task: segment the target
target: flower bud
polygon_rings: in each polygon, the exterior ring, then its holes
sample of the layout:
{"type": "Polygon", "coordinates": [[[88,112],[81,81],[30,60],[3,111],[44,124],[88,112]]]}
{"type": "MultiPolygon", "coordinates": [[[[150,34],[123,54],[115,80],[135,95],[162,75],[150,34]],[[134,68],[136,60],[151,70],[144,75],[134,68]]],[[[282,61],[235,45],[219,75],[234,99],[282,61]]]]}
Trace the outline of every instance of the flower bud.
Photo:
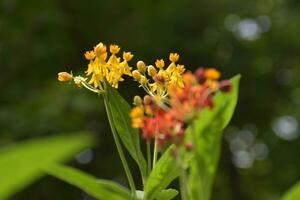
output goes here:
{"type": "Polygon", "coordinates": [[[209,68],[205,70],[205,77],[208,79],[217,80],[219,79],[221,75],[220,72],[213,68],[209,68]]]}
{"type": "Polygon", "coordinates": [[[133,104],[137,106],[141,106],[143,102],[141,98],[141,97],[136,95],[135,97],[134,95],[134,103],[133,104]]]}
{"type": "Polygon", "coordinates": [[[196,77],[198,83],[201,84],[202,84],[206,81],[205,72],[204,68],[198,68],[195,73],[195,77],[196,77]]]}
{"type": "Polygon", "coordinates": [[[150,76],[154,77],[156,74],[157,73],[155,67],[151,65],[149,65],[147,69],[149,76],[150,76]]]}
{"type": "Polygon", "coordinates": [[[139,71],[138,70],[134,70],[133,72],[132,70],[132,74],[133,78],[137,81],[140,81],[141,79],[141,75],[139,71]]]}
{"type": "Polygon", "coordinates": [[[187,151],[191,151],[193,149],[193,145],[192,141],[188,141],[185,143],[185,147],[187,151]]]}
{"type": "Polygon", "coordinates": [[[154,102],[152,97],[148,95],[145,95],[143,100],[145,105],[152,105],[154,102]]]}
{"type": "Polygon", "coordinates": [[[140,81],[139,81],[141,85],[146,85],[148,82],[147,78],[145,76],[141,76],[141,77],[140,81]]]}
{"type": "Polygon", "coordinates": [[[73,76],[67,72],[59,72],[58,75],[58,80],[62,82],[64,82],[72,80],[73,76]]]}
{"type": "Polygon", "coordinates": [[[137,68],[140,72],[144,73],[146,70],[146,66],[144,62],[142,61],[138,61],[137,64],[137,68]]]}

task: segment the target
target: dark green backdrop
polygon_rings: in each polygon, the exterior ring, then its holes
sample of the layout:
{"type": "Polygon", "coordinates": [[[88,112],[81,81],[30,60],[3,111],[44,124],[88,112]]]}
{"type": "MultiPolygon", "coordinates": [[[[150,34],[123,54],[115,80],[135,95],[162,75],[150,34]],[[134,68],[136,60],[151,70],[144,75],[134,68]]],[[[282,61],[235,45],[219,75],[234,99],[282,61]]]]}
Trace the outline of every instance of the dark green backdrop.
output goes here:
{"type": "MultiPolygon", "coordinates": [[[[67,84],[63,85],[55,80],[57,72],[66,71],[83,72],[87,63],[82,54],[100,42],[117,44],[135,54],[135,62],[138,58],[153,64],[156,58],[167,58],[169,52],[178,52],[181,56],[180,60],[190,71],[200,66],[216,67],[223,72],[223,77],[228,78],[238,73],[242,75],[240,100],[233,120],[225,135],[221,160],[214,190],[213,199],[232,200],[275,200],[300,177],[299,144],[300,93],[300,2],[296,0],[177,0],[170,1],[156,0],[149,1],[135,0],[122,1],[118,0],[92,0],[88,1],[72,0],[25,0],[0,0],[0,145],[4,146],[12,142],[42,136],[77,130],[91,130],[99,140],[97,148],[93,149],[93,158],[88,164],[82,164],[76,160],[69,163],[99,177],[112,179],[122,183],[126,182],[108,127],[101,98],[84,90],[79,90],[67,84]]],[[[16,196],[15,200],[35,200],[90,199],[80,191],[51,177],[46,177],[16,196]]],[[[136,83],[126,83],[121,86],[120,92],[129,100],[136,92],[136,83]]]]}

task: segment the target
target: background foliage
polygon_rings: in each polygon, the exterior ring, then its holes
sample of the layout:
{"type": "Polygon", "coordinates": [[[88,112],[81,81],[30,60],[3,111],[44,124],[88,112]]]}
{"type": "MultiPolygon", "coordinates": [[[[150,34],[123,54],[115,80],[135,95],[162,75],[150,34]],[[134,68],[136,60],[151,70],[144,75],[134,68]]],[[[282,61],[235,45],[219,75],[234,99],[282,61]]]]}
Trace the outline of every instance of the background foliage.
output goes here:
{"type": "MultiPolygon", "coordinates": [[[[300,102],[300,36],[300,2],[295,0],[220,0],[184,1],[178,0],[168,1],[158,0],[146,1],[130,0],[126,1],[114,0],[68,1],[0,0],[0,65],[1,69],[0,88],[0,142],[1,148],[17,141],[64,132],[83,130],[91,130],[100,142],[95,149],[87,149],[80,154],[70,163],[98,177],[115,180],[121,184],[127,183],[109,130],[102,100],[95,95],[68,85],[62,85],[56,81],[56,73],[65,70],[83,71],[87,63],[83,56],[84,51],[91,49],[97,42],[115,43],[134,53],[135,57],[152,64],[156,58],[167,58],[169,51],[181,53],[181,61],[188,69],[192,70],[200,66],[215,66],[223,72],[223,77],[228,78],[238,73],[242,74],[239,103],[230,127],[226,130],[221,159],[213,194],[213,199],[278,199],[281,194],[300,179],[300,162],[297,156],[299,149],[299,136],[300,102]]],[[[17,195],[12,199],[89,199],[84,193],[51,177],[47,177],[37,182],[17,195]]],[[[119,91],[129,100],[135,94],[137,85],[124,83],[119,91]]]]}

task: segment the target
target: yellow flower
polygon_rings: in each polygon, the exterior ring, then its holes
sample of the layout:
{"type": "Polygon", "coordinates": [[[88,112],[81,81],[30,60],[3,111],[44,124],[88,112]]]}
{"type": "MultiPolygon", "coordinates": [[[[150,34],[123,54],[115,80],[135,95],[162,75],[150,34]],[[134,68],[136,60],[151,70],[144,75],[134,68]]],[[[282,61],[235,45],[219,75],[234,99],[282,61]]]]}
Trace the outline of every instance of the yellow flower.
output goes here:
{"type": "Polygon", "coordinates": [[[133,69],[128,65],[128,62],[133,58],[133,54],[130,53],[132,52],[124,52],[123,54],[123,58],[124,60],[121,64],[120,62],[121,70],[122,68],[124,74],[130,76],[132,76],[131,70],[133,69]]]}
{"type": "Polygon", "coordinates": [[[99,44],[94,47],[94,51],[97,56],[101,56],[102,54],[106,53],[106,46],[102,43],[100,42],[99,44]]]}
{"type": "Polygon", "coordinates": [[[175,53],[170,53],[169,58],[170,61],[175,63],[176,62],[177,62],[179,58],[179,54],[175,53]]]}
{"type": "Polygon", "coordinates": [[[117,45],[110,45],[110,51],[112,54],[116,54],[120,51],[120,47],[117,45]]]}
{"type": "Polygon", "coordinates": [[[73,76],[67,72],[59,72],[58,75],[58,80],[62,82],[64,82],[69,81],[73,79],[73,76]]]}
{"type": "Polygon", "coordinates": [[[185,87],[184,86],[182,75],[184,73],[185,69],[183,65],[177,65],[172,71],[171,75],[170,76],[170,84],[175,85],[176,85],[181,88],[185,87]]]}
{"type": "Polygon", "coordinates": [[[132,127],[135,128],[139,128],[143,127],[143,123],[144,113],[143,109],[140,107],[134,107],[131,111],[130,115],[132,123],[132,127]]]}
{"type": "Polygon", "coordinates": [[[132,52],[123,52],[123,59],[128,62],[133,58],[133,54],[130,53],[132,52]]]}
{"type": "Polygon", "coordinates": [[[157,59],[155,63],[156,67],[158,67],[160,69],[162,69],[165,65],[164,60],[162,59],[158,60],[157,59]]]}
{"type": "Polygon", "coordinates": [[[99,87],[101,86],[101,82],[103,82],[108,73],[108,69],[106,61],[107,55],[107,53],[106,52],[98,56],[93,60],[92,59],[88,65],[88,68],[86,72],[87,74],[87,76],[92,75],[91,80],[90,78],[89,84],[93,84],[95,88],[99,87]]]}
{"type": "Polygon", "coordinates": [[[85,55],[84,53],[86,59],[89,60],[93,60],[95,58],[95,54],[94,51],[86,51],[85,55]]]}

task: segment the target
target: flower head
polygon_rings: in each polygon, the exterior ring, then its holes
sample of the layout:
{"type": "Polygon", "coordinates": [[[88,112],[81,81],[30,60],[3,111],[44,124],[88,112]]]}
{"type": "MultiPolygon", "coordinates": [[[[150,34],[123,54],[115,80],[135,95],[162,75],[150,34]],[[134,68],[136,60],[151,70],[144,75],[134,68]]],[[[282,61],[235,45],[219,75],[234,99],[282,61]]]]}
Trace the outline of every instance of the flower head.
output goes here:
{"type": "MultiPolygon", "coordinates": [[[[121,48],[117,45],[110,45],[109,48],[110,56],[107,50],[106,44],[100,43],[95,46],[93,50],[86,51],[84,55],[89,62],[87,68],[85,78],[77,78],[75,84],[79,86],[83,85],[85,87],[90,90],[94,92],[100,93],[104,92],[104,85],[107,83],[113,87],[118,89],[119,82],[124,80],[124,75],[132,76],[131,72],[132,68],[130,67],[128,62],[132,60],[133,56],[132,52],[123,52],[122,58],[117,55],[121,48]]],[[[71,80],[73,77],[69,73],[69,75],[65,72],[61,72],[58,78],[60,81],[64,81],[71,80]]]]}
{"type": "Polygon", "coordinates": [[[176,64],[179,58],[179,54],[175,53],[170,53],[169,58],[171,62],[165,69],[166,64],[163,59],[156,59],[155,66],[151,65],[146,66],[146,64],[142,61],[137,62],[137,69],[141,75],[140,79],[135,78],[136,81],[138,81],[148,94],[152,96],[158,96],[164,99],[167,95],[167,89],[170,85],[174,85],[179,87],[183,87],[183,81],[182,76],[185,70],[183,65],[176,64]]]}
{"type": "MultiPolygon", "coordinates": [[[[207,69],[201,68],[194,73],[188,72],[184,73],[185,70],[183,65],[176,65],[175,63],[178,59],[178,54],[170,54],[170,59],[172,62],[165,71],[163,68],[162,61],[158,60],[156,63],[157,69],[152,66],[148,66],[148,74],[154,82],[142,87],[149,87],[150,94],[145,96],[142,105],[139,97],[138,107],[133,108],[131,115],[133,127],[140,128],[142,131],[143,137],[150,143],[152,139],[156,138],[161,148],[171,143],[184,146],[187,151],[192,150],[192,145],[191,141],[185,139],[185,125],[193,121],[204,108],[214,109],[213,97],[216,93],[217,90],[226,92],[230,90],[231,85],[228,80],[217,82],[221,75],[218,71],[212,68],[207,69]],[[161,92],[165,96],[160,96],[161,92]]],[[[139,81],[142,76],[140,71],[134,70],[134,76],[135,80],[139,81]]]]}

